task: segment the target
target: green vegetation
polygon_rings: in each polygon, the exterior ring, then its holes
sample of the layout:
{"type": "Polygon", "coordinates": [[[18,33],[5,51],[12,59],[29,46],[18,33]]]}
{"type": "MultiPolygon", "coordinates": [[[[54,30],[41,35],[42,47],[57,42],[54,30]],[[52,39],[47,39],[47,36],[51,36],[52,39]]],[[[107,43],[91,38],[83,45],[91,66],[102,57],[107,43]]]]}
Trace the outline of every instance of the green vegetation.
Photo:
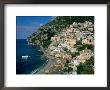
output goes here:
{"type": "Polygon", "coordinates": [[[68,72],[68,73],[72,71],[73,71],[73,67],[72,69],[69,65],[69,60],[67,60],[64,66],[63,72],[68,72]]]}
{"type": "Polygon", "coordinates": [[[84,63],[80,63],[80,64],[77,68],[77,74],[94,74],[94,57],[92,57],[84,63]]]}
{"type": "Polygon", "coordinates": [[[82,42],[81,44],[82,40],[80,40],[76,42],[75,47],[77,47],[78,51],[81,51],[85,49],[91,49],[94,53],[94,46],[92,45],[86,44],[82,44],[82,42]]]}
{"type": "MultiPolygon", "coordinates": [[[[94,45],[90,43],[83,43],[82,45],[82,40],[85,39],[85,33],[84,36],[81,28],[84,28],[85,23],[87,25],[88,25],[88,21],[94,23],[94,17],[92,16],[59,16],[55,18],[55,19],[48,23],[40,27],[37,31],[27,38],[28,44],[34,46],[39,46],[44,53],[44,56],[41,58],[43,59],[46,57],[53,60],[61,59],[62,66],[58,66],[57,64],[57,67],[53,65],[52,67],[48,67],[48,68],[50,71],[50,73],[63,73],[63,74],[67,73],[71,73],[74,74],[77,70],[77,74],[93,74],[94,72],[94,57],[92,56],[94,51],[94,45]],[[78,30],[80,34],[81,33],[82,36],[81,37],[79,41],[79,37],[80,37],[77,33],[78,30]],[[68,35],[71,37],[69,41],[67,38],[69,38],[68,35]],[[62,42],[65,44],[66,44],[66,46],[64,45],[63,47],[62,42]],[[73,25],[74,21],[77,25],[73,25]],[[83,62],[83,57],[85,60],[85,62],[83,62]],[[72,44],[73,46],[74,47],[69,46],[72,44]],[[68,46],[72,47],[71,48],[71,49],[68,47],[68,46]],[[75,39],[75,41],[71,41],[74,39],[75,39]],[[76,61],[77,59],[78,61],[77,63],[76,61]],[[87,23],[85,22],[86,20],[87,22],[87,23]],[[68,40],[65,40],[66,38],[68,40]],[[69,43],[69,45],[68,45],[67,43],[69,43]],[[83,49],[84,51],[84,52],[82,51],[83,49]],[[62,60],[63,58],[64,60],[64,61],[62,60]],[[78,27],[76,26],[79,25],[78,27]],[[66,31],[67,29],[67,33],[66,31]],[[87,51],[86,53],[86,49],[87,51]],[[50,56],[51,54],[51,58],[50,56]],[[86,56],[87,54],[87,58],[86,56]],[[80,59],[80,63],[79,61],[80,59]],[[54,38],[51,38],[52,37],[54,38]],[[59,46],[60,45],[62,46],[59,46]],[[80,52],[81,51],[83,52],[80,52]],[[75,59],[75,62],[74,60],[75,59]],[[82,62],[84,63],[81,63],[82,62]]],[[[92,34],[88,31],[87,35],[91,34],[90,35],[90,36],[94,34],[92,32],[92,34]]],[[[92,24],[93,26],[87,26],[89,27],[94,27],[94,25],[92,24]]],[[[85,30],[82,30],[84,31],[88,30],[86,27],[85,30]]],[[[92,41],[94,40],[92,37],[92,41]]]]}
{"type": "Polygon", "coordinates": [[[77,46],[78,51],[81,51],[85,49],[92,49],[90,50],[94,51],[94,46],[93,45],[83,44],[85,45],[77,46]]]}
{"type": "Polygon", "coordinates": [[[57,17],[52,21],[40,27],[37,31],[27,38],[28,42],[30,45],[34,45],[41,46],[46,49],[50,44],[52,42],[50,41],[51,37],[57,34],[60,34],[58,33],[62,31],[61,30],[67,27],[70,27],[68,26],[74,22],[81,22],[90,21],[94,23],[93,20],[94,22],[94,16],[59,16],[57,17]]]}

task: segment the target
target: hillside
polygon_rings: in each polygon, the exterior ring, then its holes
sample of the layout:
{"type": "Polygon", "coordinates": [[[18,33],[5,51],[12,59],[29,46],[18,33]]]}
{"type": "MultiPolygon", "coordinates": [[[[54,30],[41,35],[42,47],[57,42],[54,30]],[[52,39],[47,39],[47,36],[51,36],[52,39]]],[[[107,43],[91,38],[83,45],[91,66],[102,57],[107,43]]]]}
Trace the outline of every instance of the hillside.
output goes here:
{"type": "Polygon", "coordinates": [[[27,38],[29,44],[32,45],[42,46],[43,48],[47,48],[51,42],[50,40],[52,36],[57,35],[55,34],[59,34],[59,31],[60,33],[63,29],[69,27],[72,23],[73,25],[73,21],[74,22],[80,23],[78,22],[82,23],[86,21],[92,21],[90,22],[94,23],[94,16],[59,16],[57,17],[52,21],[42,26],[37,30],[36,31],[36,32],[32,34],[32,35],[27,38]]]}
{"type": "Polygon", "coordinates": [[[34,33],[30,36],[29,36],[27,40],[29,45],[38,46],[40,47],[44,54],[44,57],[47,58],[48,62],[46,66],[40,71],[37,73],[42,74],[42,73],[51,74],[93,74],[94,72],[94,17],[92,16],[57,16],[59,17],[55,17],[55,19],[46,24],[42,26],[34,33]]]}

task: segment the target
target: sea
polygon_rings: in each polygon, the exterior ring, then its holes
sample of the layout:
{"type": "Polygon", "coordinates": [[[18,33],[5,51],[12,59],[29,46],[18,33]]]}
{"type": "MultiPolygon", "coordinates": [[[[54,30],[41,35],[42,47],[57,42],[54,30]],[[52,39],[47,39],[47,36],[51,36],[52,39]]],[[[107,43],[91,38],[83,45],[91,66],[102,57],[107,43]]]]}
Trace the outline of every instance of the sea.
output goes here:
{"type": "Polygon", "coordinates": [[[32,74],[33,71],[39,68],[45,64],[46,63],[46,59],[42,58],[43,52],[41,52],[39,48],[34,46],[28,45],[27,41],[25,40],[27,39],[16,39],[16,74],[32,74]],[[24,57],[27,56],[28,56],[28,58],[24,57]]]}

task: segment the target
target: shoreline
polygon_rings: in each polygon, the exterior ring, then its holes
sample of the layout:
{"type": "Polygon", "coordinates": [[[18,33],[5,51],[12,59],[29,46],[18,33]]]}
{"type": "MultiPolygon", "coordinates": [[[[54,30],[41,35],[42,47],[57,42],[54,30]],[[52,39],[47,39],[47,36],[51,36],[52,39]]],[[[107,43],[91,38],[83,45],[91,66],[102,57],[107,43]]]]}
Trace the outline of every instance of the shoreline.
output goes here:
{"type": "Polygon", "coordinates": [[[45,65],[49,64],[48,63],[48,59],[45,63],[38,68],[32,71],[31,74],[36,74],[45,67],[45,65]]]}
{"type": "Polygon", "coordinates": [[[49,67],[55,62],[52,60],[47,60],[46,63],[43,64],[43,65],[31,72],[31,74],[46,74],[45,71],[45,70],[49,70],[49,67]]]}
{"type": "Polygon", "coordinates": [[[43,48],[40,47],[40,50],[44,53],[43,56],[48,58],[46,60],[46,61],[43,65],[31,72],[31,74],[46,74],[45,71],[49,70],[50,66],[54,64],[55,62],[55,60],[48,55],[43,48]]]}

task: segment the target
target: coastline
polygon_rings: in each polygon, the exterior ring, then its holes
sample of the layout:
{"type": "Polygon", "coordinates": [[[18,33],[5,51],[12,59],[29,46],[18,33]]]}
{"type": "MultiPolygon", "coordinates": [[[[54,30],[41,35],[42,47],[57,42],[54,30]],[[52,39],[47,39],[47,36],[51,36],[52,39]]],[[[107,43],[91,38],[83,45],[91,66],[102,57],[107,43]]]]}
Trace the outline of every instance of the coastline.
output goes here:
{"type": "Polygon", "coordinates": [[[31,74],[46,74],[45,71],[49,70],[50,66],[54,64],[55,60],[49,56],[47,52],[45,51],[43,47],[40,46],[40,52],[41,50],[44,54],[42,55],[45,57],[47,57],[47,59],[45,63],[43,65],[31,72],[31,74]]]}
{"type": "Polygon", "coordinates": [[[53,63],[54,65],[54,60],[47,60],[45,64],[44,64],[40,67],[31,72],[31,74],[46,74],[45,71],[50,69],[49,68],[53,63]]]}
{"type": "Polygon", "coordinates": [[[31,74],[36,74],[42,70],[48,63],[48,59],[43,65],[31,72],[31,74]]]}

